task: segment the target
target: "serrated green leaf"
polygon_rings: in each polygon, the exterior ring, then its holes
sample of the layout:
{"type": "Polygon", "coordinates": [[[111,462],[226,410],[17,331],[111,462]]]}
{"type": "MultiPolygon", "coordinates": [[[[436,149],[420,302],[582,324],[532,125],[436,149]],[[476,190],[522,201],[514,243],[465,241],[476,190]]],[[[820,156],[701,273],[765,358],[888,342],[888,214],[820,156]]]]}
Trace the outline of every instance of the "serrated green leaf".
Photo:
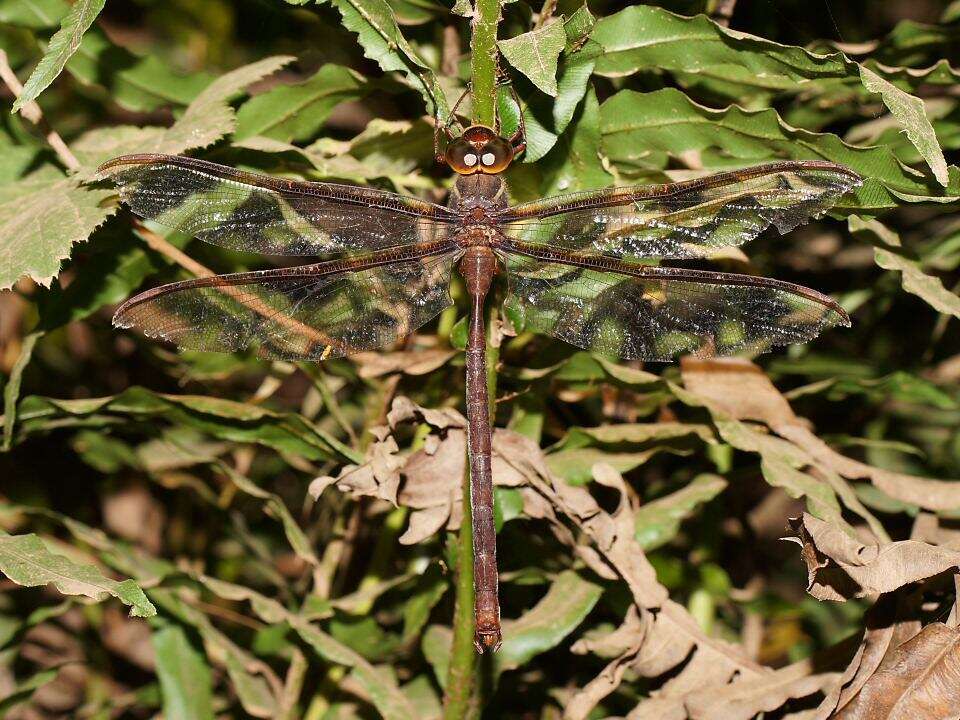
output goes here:
{"type": "Polygon", "coordinates": [[[233,131],[236,123],[235,113],[227,102],[251,84],[275,72],[292,61],[293,57],[276,55],[238,68],[219,77],[203,90],[187,108],[183,115],[165,134],[164,147],[178,147],[180,150],[164,150],[164,152],[181,152],[186,149],[203,148],[233,131]]]}
{"type": "MultiPolygon", "coordinates": [[[[87,317],[106,305],[118,303],[128,297],[133,290],[140,286],[145,278],[165,267],[169,261],[132,240],[125,229],[123,234],[99,235],[93,255],[85,259],[83,269],[64,290],[56,280],[48,290],[40,290],[34,297],[40,318],[37,328],[47,331],[87,317]]],[[[176,244],[180,239],[169,237],[176,244]]]]}
{"type": "Polygon", "coordinates": [[[162,692],[164,717],[170,720],[212,720],[214,716],[212,704],[212,677],[210,668],[202,654],[193,646],[182,627],[170,624],[153,633],[152,642],[156,659],[156,670],[162,692]]]}
{"type": "Polygon", "coordinates": [[[340,11],[345,28],[358,35],[358,42],[363,47],[365,56],[374,61],[385,71],[402,71],[408,83],[423,95],[429,112],[436,117],[446,117],[449,113],[445,96],[432,70],[419,56],[402,34],[390,6],[383,0],[329,0],[340,11]]]}
{"type": "Polygon", "coordinates": [[[191,102],[182,115],[170,128],[121,126],[97,129],[83,134],[72,145],[73,152],[83,166],[78,176],[88,180],[94,177],[97,166],[104,161],[120,155],[132,153],[155,153],[178,154],[191,149],[203,148],[217,141],[234,130],[236,123],[235,112],[228,102],[249,85],[276,71],[293,60],[291,56],[275,56],[238,68],[219,77],[211,83],[191,102]]]}
{"type": "Polygon", "coordinates": [[[341,103],[360,98],[365,94],[367,87],[357,75],[345,67],[329,64],[322,67],[308,81],[295,85],[280,85],[247,101],[237,112],[237,125],[234,135],[234,139],[241,140],[254,136],[261,136],[287,142],[310,139],[317,134],[334,108],[341,103]]]}
{"type": "Polygon", "coordinates": [[[641,505],[634,515],[635,536],[643,550],[652,550],[665,544],[676,536],[681,522],[692,515],[700,505],[710,501],[726,488],[727,482],[721,476],[705,474],[696,477],[687,485],[679,490],[641,505]]]}
{"type": "Polygon", "coordinates": [[[497,45],[504,56],[513,67],[522,73],[537,87],[543,92],[551,96],[557,96],[557,66],[559,57],[566,44],[566,36],[563,23],[557,19],[541,27],[510,39],[498,41],[497,45]]]}
{"type": "Polygon", "coordinates": [[[43,57],[24,85],[21,93],[14,104],[13,111],[18,111],[26,103],[36,99],[44,89],[50,85],[60,73],[73,53],[78,49],[85,33],[104,7],[105,0],[77,0],[63,20],[60,28],[52,38],[43,57]]]}
{"type": "Polygon", "coordinates": [[[0,536],[0,570],[13,582],[20,585],[31,587],[53,584],[59,592],[68,595],[81,595],[100,601],[109,596],[115,596],[131,608],[130,615],[138,617],[151,617],[156,615],[156,609],[133,580],[115,581],[104,576],[95,566],[79,564],[62,555],[52,553],[35,534],[17,536],[0,536]]]}
{"type": "Polygon", "coordinates": [[[48,285],[59,272],[61,261],[68,257],[74,243],[84,241],[116,209],[101,206],[102,202],[113,193],[107,189],[86,189],[74,178],[66,177],[48,165],[15,182],[0,186],[0,290],[11,287],[20,277],[28,276],[41,285],[48,285]]]}
{"type": "Polygon", "coordinates": [[[494,658],[498,671],[504,671],[519,667],[537,655],[559,645],[583,620],[592,609],[602,594],[601,586],[586,580],[574,571],[568,570],[559,574],[544,597],[532,608],[517,620],[504,622],[504,643],[494,658]]]}
{"type": "Polygon", "coordinates": [[[598,20],[590,37],[605,49],[596,66],[596,73],[610,77],[626,76],[642,70],[655,71],[662,70],[701,74],[738,84],[767,89],[787,89],[812,78],[846,77],[851,73],[842,53],[818,55],[802,48],[784,45],[720,26],[705,16],[683,17],[660,8],[648,5],[635,5],[598,20]]]}
{"type": "Polygon", "coordinates": [[[897,120],[910,140],[927,163],[940,184],[946,187],[949,181],[947,164],[930,121],[925,112],[923,101],[899,89],[869,69],[861,66],[860,73],[864,86],[869,91],[880,94],[886,106],[897,120]]]}

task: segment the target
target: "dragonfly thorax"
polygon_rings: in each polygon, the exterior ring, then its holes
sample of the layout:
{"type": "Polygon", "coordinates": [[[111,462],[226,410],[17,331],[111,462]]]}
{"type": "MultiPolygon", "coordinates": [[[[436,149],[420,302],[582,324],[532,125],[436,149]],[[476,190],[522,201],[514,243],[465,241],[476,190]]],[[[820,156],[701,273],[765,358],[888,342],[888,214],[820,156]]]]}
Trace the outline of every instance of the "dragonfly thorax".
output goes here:
{"type": "Polygon", "coordinates": [[[495,214],[506,209],[508,205],[505,182],[502,177],[494,175],[476,174],[458,176],[453,188],[448,205],[455,210],[467,217],[479,219],[492,219],[495,214]]]}

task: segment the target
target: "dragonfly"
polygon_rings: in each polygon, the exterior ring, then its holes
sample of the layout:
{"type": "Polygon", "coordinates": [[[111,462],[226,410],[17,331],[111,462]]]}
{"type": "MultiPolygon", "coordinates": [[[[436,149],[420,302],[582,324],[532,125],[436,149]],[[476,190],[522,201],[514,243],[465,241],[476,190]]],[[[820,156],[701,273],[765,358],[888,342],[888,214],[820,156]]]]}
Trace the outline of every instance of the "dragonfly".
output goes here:
{"type": "Polygon", "coordinates": [[[827,161],[783,161],[676,182],[579,192],[510,205],[504,173],[524,150],[523,128],[509,138],[482,124],[454,131],[444,124],[445,148],[436,155],[456,177],[446,205],[363,186],[293,180],[248,172],[186,156],[143,154],[122,156],[102,164],[99,177],[114,181],[121,197],[136,214],[226,249],[309,259],[301,264],[173,282],[138,294],[118,307],[113,322],[189,349],[230,352],[254,348],[262,358],[313,362],[387,346],[420,328],[453,303],[449,287],[455,270],[462,278],[470,304],[465,361],[468,457],[474,550],[475,644],[479,653],[500,648],[501,632],[491,466],[492,434],[486,370],[484,305],[496,275],[506,274],[505,307],[520,326],[595,353],[632,360],[668,361],[682,354],[713,356],[760,352],[773,346],[810,341],[828,327],[851,324],[836,300],[806,287],[772,278],[682,267],[673,261],[706,259],[723,249],[743,244],[773,225],[781,234],[824,212],[862,179],[849,169],[827,161]]]}

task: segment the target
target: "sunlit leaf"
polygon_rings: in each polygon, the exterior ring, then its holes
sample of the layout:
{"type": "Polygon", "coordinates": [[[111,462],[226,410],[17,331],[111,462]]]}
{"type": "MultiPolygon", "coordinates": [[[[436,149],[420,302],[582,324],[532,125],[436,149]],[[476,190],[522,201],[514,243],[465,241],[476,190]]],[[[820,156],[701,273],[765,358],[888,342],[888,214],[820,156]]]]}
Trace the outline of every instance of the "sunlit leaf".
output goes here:
{"type": "Polygon", "coordinates": [[[557,96],[557,65],[558,59],[566,44],[566,36],[563,23],[558,21],[552,21],[539,28],[515,37],[499,41],[498,46],[511,65],[526,76],[531,82],[543,92],[552,96],[557,96]]]}
{"type": "Polygon", "coordinates": [[[286,141],[309,139],[315,135],[323,125],[330,113],[341,103],[361,97],[365,91],[365,86],[356,74],[346,68],[335,65],[325,65],[306,81],[296,85],[280,85],[247,101],[237,113],[237,124],[234,136],[238,141],[255,135],[286,141]]]}
{"type": "Polygon", "coordinates": [[[22,91],[13,106],[14,113],[28,102],[35,99],[53,82],[63,69],[68,60],[79,47],[85,33],[104,7],[106,0],[77,0],[63,19],[61,27],[52,37],[43,57],[24,85],[22,91]]]}
{"type": "Polygon", "coordinates": [[[69,595],[81,595],[100,601],[109,596],[115,596],[131,608],[130,614],[139,617],[150,617],[156,614],[156,609],[133,580],[114,581],[106,577],[93,565],[77,563],[60,554],[52,553],[37,535],[31,534],[16,536],[0,536],[0,571],[16,584],[32,587],[53,584],[59,592],[69,595]]]}
{"type": "Polygon", "coordinates": [[[114,210],[101,204],[112,192],[106,189],[85,189],[73,178],[69,178],[50,166],[45,166],[15,183],[0,186],[0,238],[4,239],[0,247],[0,289],[10,288],[20,277],[27,276],[43,285],[49,285],[60,269],[61,262],[68,257],[74,244],[85,240],[114,210]]]}

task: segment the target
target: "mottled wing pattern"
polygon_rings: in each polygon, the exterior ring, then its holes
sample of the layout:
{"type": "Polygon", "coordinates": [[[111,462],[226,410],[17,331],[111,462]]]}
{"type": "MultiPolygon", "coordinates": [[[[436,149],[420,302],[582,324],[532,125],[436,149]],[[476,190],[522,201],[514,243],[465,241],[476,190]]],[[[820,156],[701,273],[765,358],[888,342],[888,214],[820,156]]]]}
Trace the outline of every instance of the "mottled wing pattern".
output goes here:
{"type": "Polygon", "coordinates": [[[235,250],[273,255],[326,256],[334,255],[359,255],[383,249],[439,240],[447,234],[447,224],[457,217],[440,205],[375,189],[326,183],[300,182],[240,171],[233,168],[183,156],[135,155],[116,158],[100,167],[100,177],[115,182],[122,198],[135,213],[213,244],[235,250]]]}
{"type": "Polygon", "coordinates": [[[631,260],[701,257],[718,248],[741,245],[772,225],[783,234],[830,208],[843,193],[860,184],[860,177],[839,165],[817,162],[785,162],[725,173],[685,182],[573,194],[514,206],[502,217],[506,236],[535,245],[591,255],[631,260]]]}
{"type": "Polygon", "coordinates": [[[809,341],[826,328],[839,324],[850,325],[846,314],[830,298],[793,284],[770,279],[724,273],[660,267],[624,267],[622,272],[572,266],[509,253],[506,257],[510,290],[504,304],[509,314],[518,320],[522,329],[548,334],[575,346],[618,358],[665,361],[686,353],[704,356],[762,352],[772,346],[809,341]]]}
{"type": "Polygon", "coordinates": [[[450,276],[456,253],[451,248],[442,254],[363,267],[362,261],[339,261],[303,266],[201,278],[166,285],[139,295],[118,308],[113,324],[124,328],[139,327],[147,336],[164,338],[182,348],[228,352],[256,348],[260,357],[290,360],[319,360],[385,346],[421,327],[452,302],[449,293],[450,276]]]}

